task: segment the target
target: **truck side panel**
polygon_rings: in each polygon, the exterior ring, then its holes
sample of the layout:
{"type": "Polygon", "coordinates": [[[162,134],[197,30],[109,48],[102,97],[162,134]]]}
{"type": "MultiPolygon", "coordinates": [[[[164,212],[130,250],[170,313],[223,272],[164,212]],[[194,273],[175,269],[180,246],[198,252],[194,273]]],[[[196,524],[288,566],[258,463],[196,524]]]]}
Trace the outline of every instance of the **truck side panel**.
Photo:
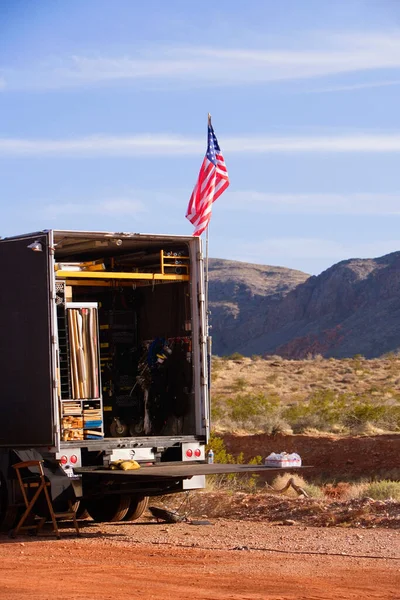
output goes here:
{"type": "Polygon", "coordinates": [[[54,442],[52,332],[50,298],[50,233],[41,233],[33,236],[9,239],[0,242],[0,426],[0,446],[17,447],[52,446],[54,442]],[[28,247],[38,242],[33,248],[28,247]]]}

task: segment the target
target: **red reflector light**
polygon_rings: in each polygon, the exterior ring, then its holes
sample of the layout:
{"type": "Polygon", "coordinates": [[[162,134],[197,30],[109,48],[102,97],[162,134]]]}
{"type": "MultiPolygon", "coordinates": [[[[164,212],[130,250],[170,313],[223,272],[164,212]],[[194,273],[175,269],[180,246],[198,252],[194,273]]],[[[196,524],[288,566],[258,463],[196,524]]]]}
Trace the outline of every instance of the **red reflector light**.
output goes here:
{"type": "Polygon", "coordinates": [[[76,464],[78,461],[78,459],[76,455],[71,455],[70,460],[70,461],[72,464],[76,464]]]}
{"type": "Polygon", "coordinates": [[[189,458],[191,458],[193,455],[193,451],[190,449],[189,448],[186,452],[186,456],[189,458]]]}
{"type": "Polygon", "coordinates": [[[60,458],[60,462],[62,465],[66,465],[68,461],[67,455],[66,457],[65,455],[60,458]]]}
{"type": "Polygon", "coordinates": [[[201,455],[201,451],[200,449],[196,449],[194,452],[194,453],[196,457],[200,457],[201,455]]]}

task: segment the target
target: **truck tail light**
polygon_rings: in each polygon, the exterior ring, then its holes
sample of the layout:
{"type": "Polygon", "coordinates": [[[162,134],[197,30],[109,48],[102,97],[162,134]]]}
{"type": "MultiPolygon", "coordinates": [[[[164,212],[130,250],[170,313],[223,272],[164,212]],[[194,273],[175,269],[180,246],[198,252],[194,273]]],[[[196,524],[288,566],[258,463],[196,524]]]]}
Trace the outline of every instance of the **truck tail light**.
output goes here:
{"type": "Polygon", "coordinates": [[[191,449],[187,449],[189,450],[186,450],[186,455],[189,459],[190,458],[193,456],[193,451],[191,449]]]}
{"type": "Polygon", "coordinates": [[[68,461],[68,460],[67,456],[63,455],[60,459],[60,463],[63,465],[66,465],[68,461]]]}
{"type": "Polygon", "coordinates": [[[71,455],[70,460],[70,461],[72,464],[76,464],[78,461],[78,459],[76,455],[71,455]]]}
{"type": "Polygon", "coordinates": [[[194,452],[194,453],[196,457],[200,457],[201,455],[201,450],[197,448],[194,452]]]}

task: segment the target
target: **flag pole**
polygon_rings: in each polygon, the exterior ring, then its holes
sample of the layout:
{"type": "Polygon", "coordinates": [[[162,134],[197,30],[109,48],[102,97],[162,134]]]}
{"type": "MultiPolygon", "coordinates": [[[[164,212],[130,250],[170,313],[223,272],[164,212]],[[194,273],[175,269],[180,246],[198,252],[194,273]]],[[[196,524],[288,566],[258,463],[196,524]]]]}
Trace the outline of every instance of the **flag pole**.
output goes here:
{"type": "MultiPolygon", "coordinates": [[[[205,296],[206,318],[206,322],[207,336],[209,336],[209,310],[208,306],[209,286],[209,225],[206,230],[206,248],[205,281],[205,296]]],[[[208,126],[211,126],[211,115],[212,114],[208,113],[208,126]]]]}
{"type": "MultiPolygon", "coordinates": [[[[206,253],[205,276],[205,293],[206,325],[206,338],[207,360],[208,395],[209,394],[208,400],[209,414],[208,419],[210,419],[211,409],[211,401],[210,397],[211,391],[211,364],[212,350],[211,345],[212,343],[209,328],[209,292],[209,224],[206,230],[206,253]]],[[[212,114],[208,113],[208,127],[212,126],[211,125],[211,115],[212,114]]],[[[208,138],[208,132],[207,135],[208,138]]]]}

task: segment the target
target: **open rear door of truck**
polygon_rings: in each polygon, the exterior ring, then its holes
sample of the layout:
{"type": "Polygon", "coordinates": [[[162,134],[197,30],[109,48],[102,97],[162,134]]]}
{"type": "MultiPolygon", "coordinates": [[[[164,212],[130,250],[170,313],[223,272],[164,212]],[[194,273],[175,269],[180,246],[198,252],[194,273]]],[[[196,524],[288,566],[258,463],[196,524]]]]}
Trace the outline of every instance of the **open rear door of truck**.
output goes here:
{"type": "Polygon", "coordinates": [[[16,447],[53,446],[55,433],[54,422],[54,361],[52,339],[52,280],[51,232],[41,232],[36,234],[0,240],[0,405],[0,447],[16,447]]]}

